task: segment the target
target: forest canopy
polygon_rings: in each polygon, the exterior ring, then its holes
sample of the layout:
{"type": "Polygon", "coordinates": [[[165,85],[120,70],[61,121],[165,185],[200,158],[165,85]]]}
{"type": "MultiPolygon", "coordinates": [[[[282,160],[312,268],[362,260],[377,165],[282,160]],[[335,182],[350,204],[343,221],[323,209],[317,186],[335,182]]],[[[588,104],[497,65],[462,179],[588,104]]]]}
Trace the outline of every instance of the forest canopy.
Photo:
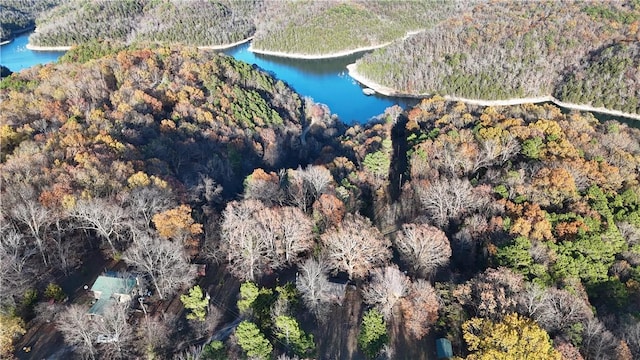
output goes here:
{"type": "Polygon", "coordinates": [[[640,5],[635,1],[566,2],[550,1],[517,3],[468,1],[455,2],[405,1],[244,1],[230,0],[208,1],[153,1],[147,0],[113,1],[70,0],[39,16],[37,21],[38,31],[31,36],[30,43],[41,46],[68,46],[103,40],[125,44],[157,42],[203,46],[226,45],[253,38],[251,48],[256,51],[273,52],[296,56],[323,56],[390,44],[357,60],[357,72],[371,81],[408,95],[428,95],[439,94],[472,99],[493,100],[553,96],[562,101],[636,114],[640,113],[640,97],[638,47],[640,40],[640,5]]]}
{"type": "MultiPolygon", "coordinates": [[[[592,113],[566,112],[551,104],[483,107],[431,97],[406,110],[395,105],[367,123],[344,127],[327,106],[302,98],[285,83],[258,68],[208,50],[154,41],[158,23],[149,23],[143,41],[130,46],[124,42],[148,13],[181,19],[179,11],[196,16],[188,3],[156,1],[92,2],[78,10],[65,5],[53,11],[73,12],[106,10],[96,24],[114,17],[113,38],[102,42],[88,25],[85,38],[56,64],[32,67],[0,80],[0,358],[19,356],[46,357],[52,353],[96,359],[163,358],[245,358],[274,359],[325,358],[416,359],[435,352],[433,338],[448,338],[456,355],[464,359],[526,357],[612,360],[640,358],[640,130],[636,124],[596,119],[592,113]],[[102,316],[88,316],[90,296],[81,286],[107,267],[139,277],[142,288],[131,301],[113,305],[102,316]]],[[[549,76],[564,80],[563,97],[584,90],[582,100],[633,104],[638,46],[627,37],[611,38],[634,29],[636,4],[567,3],[568,16],[553,3],[517,7],[507,3],[471,3],[476,11],[433,25],[466,30],[442,46],[470,45],[443,58],[444,69],[471,65],[469,54],[486,54],[475,45],[503,41],[503,30],[513,37],[513,47],[530,62],[517,74],[533,80],[526,66],[543,67],[550,58],[563,66],[549,76]],[[615,90],[597,86],[600,81],[628,84],[615,90]],[[545,33],[552,30],[578,32],[576,37],[545,33]],[[569,50],[583,58],[579,64],[566,59],[569,50]],[[578,39],[592,39],[598,50],[591,50],[578,39]],[[491,13],[505,8],[507,23],[491,13]],[[566,39],[567,51],[551,45],[566,39]],[[540,43],[545,34],[553,41],[540,43]]],[[[403,12],[426,3],[347,2],[314,5],[324,15],[345,11],[365,21],[387,6],[403,12]]],[[[229,19],[243,2],[206,2],[209,10],[229,19]]],[[[476,90],[492,85],[497,72],[485,74],[476,90]]],[[[186,36],[190,30],[167,27],[165,36],[186,36]]],[[[538,88],[551,92],[556,84],[541,76],[538,88]]],[[[269,5],[246,2],[247,10],[269,5]]],[[[514,90],[496,86],[496,94],[514,90]]],[[[284,10],[296,3],[277,4],[284,10]]]]}
{"type": "Polygon", "coordinates": [[[471,2],[456,14],[421,33],[366,55],[357,62],[358,72],[367,78],[402,93],[415,94],[437,94],[488,100],[535,97],[553,95],[560,100],[640,114],[639,99],[637,43],[640,39],[640,5],[636,2],[567,2],[545,1],[510,3],[505,2],[479,3],[471,2]]]}
{"type": "Polygon", "coordinates": [[[201,45],[205,46],[230,44],[247,38],[254,34],[255,28],[253,19],[260,5],[260,1],[237,1],[231,0],[209,1],[157,1],[139,0],[113,1],[71,0],[65,2],[51,11],[39,17],[37,21],[38,31],[30,37],[30,42],[35,46],[66,46],[77,45],[93,40],[107,40],[125,43],[146,42],[179,43],[187,45],[201,45]]]}

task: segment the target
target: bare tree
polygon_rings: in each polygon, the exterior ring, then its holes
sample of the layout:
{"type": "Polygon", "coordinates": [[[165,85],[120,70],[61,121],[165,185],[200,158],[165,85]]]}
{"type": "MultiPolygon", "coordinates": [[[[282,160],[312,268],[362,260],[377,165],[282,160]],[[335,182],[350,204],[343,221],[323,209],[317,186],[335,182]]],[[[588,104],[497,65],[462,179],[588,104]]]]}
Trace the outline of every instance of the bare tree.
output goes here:
{"type": "Polygon", "coordinates": [[[130,265],[134,266],[149,276],[150,279],[157,291],[160,298],[163,299],[172,294],[180,287],[188,285],[193,279],[195,274],[191,271],[188,259],[182,244],[167,240],[160,239],[145,232],[138,232],[133,237],[133,242],[123,255],[123,259],[130,265]]]}
{"type": "Polygon", "coordinates": [[[383,268],[377,268],[372,271],[372,281],[363,289],[363,298],[365,302],[371,305],[375,305],[388,322],[391,319],[393,310],[396,304],[408,293],[411,283],[408,277],[401,272],[396,266],[387,266],[383,268]]]}
{"type": "Polygon", "coordinates": [[[23,290],[25,285],[28,283],[32,270],[28,265],[28,260],[37,252],[36,248],[28,247],[24,236],[11,227],[7,227],[0,235],[0,304],[11,303],[14,296],[19,294],[23,290]]]}
{"type": "Polygon", "coordinates": [[[44,266],[48,265],[46,237],[46,233],[52,221],[53,213],[37,201],[37,195],[35,189],[29,185],[18,185],[5,194],[9,195],[4,197],[5,205],[4,207],[8,213],[9,217],[16,221],[19,225],[26,228],[29,235],[34,240],[43,260],[44,266]]]}
{"type": "Polygon", "coordinates": [[[325,247],[328,264],[335,271],[343,271],[347,273],[351,279],[362,278],[366,277],[373,268],[384,264],[391,258],[390,241],[384,237],[371,223],[368,219],[358,215],[347,215],[341,224],[336,227],[330,229],[325,233],[321,235],[321,240],[325,247]]]}
{"type": "Polygon", "coordinates": [[[438,318],[439,302],[439,298],[435,289],[427,280],[419,279],[412,284],[408,294],[401,301],[401,306],[403,317],[403,324],[405,328],[414,338],[419,339],[423,338],[429,331],[431,326],[435,323],[438,318]]]}
{"type": "Polygon", "coordinates": [[[56,327],[63,335],[66,343],[74,347],[77,352],[85,358],[95,359],[97,355],[95,343],[97,336],[97,329],[94,323],[94,319],[88,316],[86,308],[80,305],[74,304],[61,313],[56,321],[56,327]]]}
{"type": "Polygon", "coordinates": [[[323,166],[310,165],[303,169],[290,170],[288,174],[288,178],[289,184],[288,189],[290,200],[303,211],[307,211],[314,201],[329,190],[333,181],[330,171],[323,166]]]}
{"type": "Polygon", "coordinates": [[[153,215],[160,212],[167,210],[174,206],[175,202],[172,197],[170,190],[161,188],[154,186],[140,186],[132,189],[125,201],[127,211],[132,214],[133,221],[138,224],[141,229],[146,230],[150,228],[153,215]]]}
{"type": "Polygon", "coordinates": [[[63,271],[65,275],[69,275],[70,271],[78,262],[78,255],[80,244],[76,241],[68,234],[68,230],[71,228],[70,224],[64,216],[63,214],[58,214],[52,224],[49,238],[51,243],[53,252],[51,261],[56,261],[54,265],[63,271]]]}
{"type": "Polygon", "coordinates": [[[253,219],[254,212],[264,209],[263,203],[255,200],[246,200],[242,202],[230,202],[225,209],[223,215],[223,221],[221,227],[221,232],[224,250],[227,254],[230,272],[240,279],[247,280],[255,280],[262,272],[269,262],[270,255],[272,256],[269,244],[256,226],[256,222],[253,219]]]}
{"type": "Polygon", "coordinates": [[[207,203],[212,203],[215,201],[219,200],[221,194],[223,190],[222,186],[216,183],[215,180],[207,175],[200,173],[199,175],[198,182],[191,190],[191,201],[199,201],[203,200],[207,203]]]}
{"type": "Polygon", "coordinates": [[[426,277],[430,276],[434,270],[441,266],[445,266],[449,262],[452,252],[449,241],[444,233],[436,227],[425,224],[403,224],[402,231],[397,234],[395,241],[396,248],[402,256],[413,268],[420,275],[426,277]]]}
{"type": "Polygon", "coordinates": [[[128,218],[127,214],[123,207],[114,203],[108,199],[100,198],[82,199],[77,202],[74,208],[70,210],[70,215],[78,221],[80,228],[93,231],[104,240],[108,242],[113,252],[117,252],[116,244],[121,236],[121,232],[126,229],[128,218]]]}
{"type": "Polygon", "coordinates": [[[586,359],[611,360],[616,359],[616,349],[618,342],[614,335],[606,328],[602,322],[597,319],[593,318],[588,320],[584,323],[583,336],[583,340],[581,347],[586,359]]]}
{"type": "Polygon", "coordinates": [[[127,322],[128,316],[128,304],[122,303],[114,303],[105,310],[103,315],[94,322],[96,329],[97,337],[99,345],[101,357],[112,359],[122,359],[129,358],[133,355],[132,350],[132,343],[134,338],[132,326],[127,322]]]}
{"type": "Polygon", "coordinates": [[[305,183],[303,178],[298,173],[298,171],[294,170],[289,170],[287,173],[287,177],[286,188],[288,196],[288,202],[306,212],[313,203],[313,199],[310,190],[305,183]]]}
{"type": "Polygon", "coordinates": [[[314,200],[318,198],[322,194],[328,191],[333,181],[333,178],[330,172],[326,167],[317,165],[310,165],[303,169],[298,169],[297,173],[303,180],[306,188],[314,200]]]}
{"type": "Polygon", "coordinates": [[[281,262],[290,265],[298,261],[301,254],[310,250],[314,246],[313,235],[313,223],[300,209],[293,207],[283,207],[270,210],[276,212],[275,219],[277,225],[276,234],[276,253],[281,262]]]}
{"type": "Polygon", "coordinates": [[[305,261],[300,267],[296,280],[296,286],[301,295],[306,306],[315,314],[317,318],[322,319],[327,311],[327,306],[331,299],[330,286],[328,278],[328,267],[323,259],[318,260],[311,258],[305,261]]]}
{"type": "Polygon", "coordinates": [[[300,255],[310,250],[313,245],[313,225],[310,219],[299,209],[291,207],[275,208],[269,208],[257,200],[245,200],[241,202],[232,202],[228,204],[223,214],[224,218],[222,225],[223,248],[227,253],[231,272],[239,278],[251,280],[255,280],[267,269],[274,269],[293,264],[297,262],[300,255]]]}
{"type": "Polygon", "coordinates": [[[416,190],[419,200],[423,207],[432,218],[435,224],[441,227],[447,226],[450,220],[456,219],[463,214],[473,211],[481,206],[483,200],[474,194],[473,188],[471,184],[468,180],[455,178],[451,179],[445,178],[440,178],[429,183],[419,182],[416,190]]]}
{"type": "Polygon", "coordinates": [[[640,322],[634,318],[630,318],[628,322],[624,324],[619,334],[621,333],[628,345],[632,353],[636,358],[640,358],[640,322]]]}
{"type": "Polygon", "coordinates": [[[172,336],[176,328],[176,316],[166,313],[159,314],[152,318],[145,313],[145,318],[144,323],[137,327],[140,345],[137,347],[146,349],[147,353],[156,354],[163,348],[170,348],[172,336]]]}
{"type": "Polygon", "coordinates": [[[522,292],[519,302],[525,314],[533,319],[550,334],[564,333],[574,324],[586,321],[593,316],[589,304],[577,296],[572,294],[568,291],[554,288],[543,289],[535,285],[530,285],[526,291],[522,292]]]}
{"type": "Polygon", "coordinates": [[[480,142],[479,146],[480,150],[477,154],[474,161],[473,172],[477,171],[481,168],[490,166],[496,164],[503,164],[519,152],[521,148],[519,142],[513,135],[509,134],[509,135],[501,137],[497,139],[485,139],[480,142]]]}

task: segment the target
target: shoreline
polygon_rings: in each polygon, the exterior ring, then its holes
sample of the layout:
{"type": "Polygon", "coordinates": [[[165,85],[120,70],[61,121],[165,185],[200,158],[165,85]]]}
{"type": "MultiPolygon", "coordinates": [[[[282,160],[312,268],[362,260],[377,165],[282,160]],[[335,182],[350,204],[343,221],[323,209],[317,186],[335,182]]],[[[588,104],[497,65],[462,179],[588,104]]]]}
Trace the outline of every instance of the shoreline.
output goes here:
{"type": "Polygon", "coordinates": [[[426,30],[422,29],[421,30],[409,31],[401,38],[396,39],[381,44],[362,47],[325,54],[313,54],[291,53],[258,49],[254,48],[252,43],[248,49],[251,52],[257,54],[292,59],[313,60],[317,60],[339,58],[377,49],[385,47],[391,44],[395,41],[403,41],[410,37],[426,30]]]}
{"type": "Polygon", "coordinates": [[[35,31],[35,26],[31,26],[33,27],[29,27],[19,30],[15,31],[11,36],[12,37],[7,38],[7,39],[0,42],[0,46],[8,44],[12,42],[17,37],[23,34],[31,31],[35,31]]]}
{"type": "Polygon", "coordinates": [[[243,44],[252,40],[254,36],[249,37],[241,40],[230,44],[215,45],[211,45],[197,46],[198,49],[203,50],[222,50],[227,49],[243,44]]]}
{"type": "MultiPolygon", "coordinates": [[[[575,104],[562,101],[550,95],[535,97],[504,99],[506,100],[493,100],[473,99],[447,95],[443,95],[442,98],[447,101],[457,101],[472,105],[485,106],[510,106],[531,103],[535,104],[538,103],[550,102],[558,106],[573,110],[592,112],[628,118],[636,120],[640,120],[640,114],[629,113],[618,110],[609,109],[601,107],[596,107],[586,104],[575,104]]],[[[366,78],[361,74],[357,72],[357,68],[355,63],[347,65],[348,74],[356,81],[362,85],[373,90],[378,94],[389,97],[400,97],[422,99],[431,97],[435,94],[414,94],[404,93],[392,88],[384,86],[366,78]]]]}
{"type": "Polygon", "coordinates": [[[66,51],[70,50],[73,46],[40,46],[32,45],[31,43],[27,43],[26,48],[26,49],[34,51],[66,51]]]}
{"type": "MultiPolygon", "coordinates": [[[[37,46],[29,43],[25,46],[27,50],[38,51],[69,51],[73,46],[37,46]]],[[[243,39],[237,42],[229,44],[217,45],[197,46],[198,49],[205,50],[222,50],[237,46],[244,43],[249,41],[254,37],[248,37],[250,38],[243,39]]]]}
{"type": "Polygon", "coordinates": [[[252,44],[248,50],[256,54],[265,55],[284,58],[294,59],[309,60],[317,60],[338,58],[347,56],[384,47],[391,43],[385,43],[383,44],[377,45],[338,52],[327,54],[309,54],[293,53],[289,53],[274,51],[255,49],[252,44]]]}

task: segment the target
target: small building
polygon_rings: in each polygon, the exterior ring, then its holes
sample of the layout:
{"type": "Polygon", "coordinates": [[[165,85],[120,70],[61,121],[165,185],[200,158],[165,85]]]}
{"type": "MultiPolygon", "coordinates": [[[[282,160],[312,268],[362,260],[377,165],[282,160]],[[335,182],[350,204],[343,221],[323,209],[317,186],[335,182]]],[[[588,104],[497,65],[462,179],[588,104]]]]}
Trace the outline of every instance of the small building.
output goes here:
{"type": "Polygon", "coordinates": [[[137,277],[121,277],[109,275],[101,275],[96,280],[91,288],[92,291],[96,300],[95,302],[89,310],[89,315],[103,315],[104,311],[110,304],[130,302],[133,298],[134,292],[138,285],[137,277]]]}
{"type": "Polygon", "coordinates": [[[330,278],[328,284],[327,290],[329,297],[330,301],[336,304],[342,305],[345,298],[348,286],[348,280],[335,278],[330,278]]]}
{"type": "Polygon", "coordinates": [[[453,356],[453,352],[451,343],[448,339],[444,338],[440,338],[436,340],[436,347],[437,359],[451,359],[453,356]]]}

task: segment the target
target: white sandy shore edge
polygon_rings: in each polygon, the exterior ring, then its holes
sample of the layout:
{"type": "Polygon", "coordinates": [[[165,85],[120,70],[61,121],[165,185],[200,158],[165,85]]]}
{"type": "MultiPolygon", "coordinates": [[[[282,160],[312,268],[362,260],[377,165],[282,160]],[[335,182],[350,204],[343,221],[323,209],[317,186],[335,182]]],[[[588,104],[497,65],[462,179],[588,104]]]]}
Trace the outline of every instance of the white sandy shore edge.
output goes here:
{"type": "MultiPolygon", "coordinates": [[[[285,58],[300,59],[312,60],[327,59],[344,57],[362,52],[373,50],[385,47],[398,40],[394,40],[380,44],[352,49],[326,54],[313,54],[291,53],[258,49],[254,48],[252,43],[248,50],[257,54],[273,56],[285,58]]],[[[407,32],[400,40],[401,41],[406,39],[411,36],[424,31],[424,30],[419,30],[407,32]]]]}
{"type": "MultiPolygon", "coordinates": [[[[66,51],[70,50],[73,46],[36,46],[29,43],[26,46],[27,49],[34,51],[66,51]]],[[[250,41],[253,38],[251,37],[244,39],[234,43],[228,44],[219,45],[203,46],[198,46],[199,49],[212,50],[218,50],[230,48],[250,41]]]]}
{"type": "Polygon", "coordinates": [[[27,49],[34,51],[66,51],[70,50],[73,46],[38,46],[28,43],[26,46],[27,49]]]}
{"type": "Polygon", "coordinates": [[[228,44],[216,45],[198,46],[198,49],[209,50],[221,50],[230,48],[247,42],[252,40],[253,38],[252,36],[234,43],[228,44]]]}
{"type": "MultiPolygon", "coordinates": [[[[483,106],[507,106],[524,104],[529,103],[536,103],[551,102],[559,106],[575,110],[594,112],[640,120],[640,115],[631,113],[583,104],[575,104],[561,101],[550,95],[537,97],[520,98],[516,98],[501,100],[490,100],[474,99],[445,95],[443,98],[448,101],[459,101],[468,104],[483,106]]],[[[347,66],[348,72],[351,77],[358,82],[363,85],[374,90],[379,94],[386,96],[421,98],[425,98],[433,96],[433,94],[412,94],[400,92],[392,88],[384,86],[366,78],[361,74],[357,72],[357,65],[354,63],[347,66]]]]}

